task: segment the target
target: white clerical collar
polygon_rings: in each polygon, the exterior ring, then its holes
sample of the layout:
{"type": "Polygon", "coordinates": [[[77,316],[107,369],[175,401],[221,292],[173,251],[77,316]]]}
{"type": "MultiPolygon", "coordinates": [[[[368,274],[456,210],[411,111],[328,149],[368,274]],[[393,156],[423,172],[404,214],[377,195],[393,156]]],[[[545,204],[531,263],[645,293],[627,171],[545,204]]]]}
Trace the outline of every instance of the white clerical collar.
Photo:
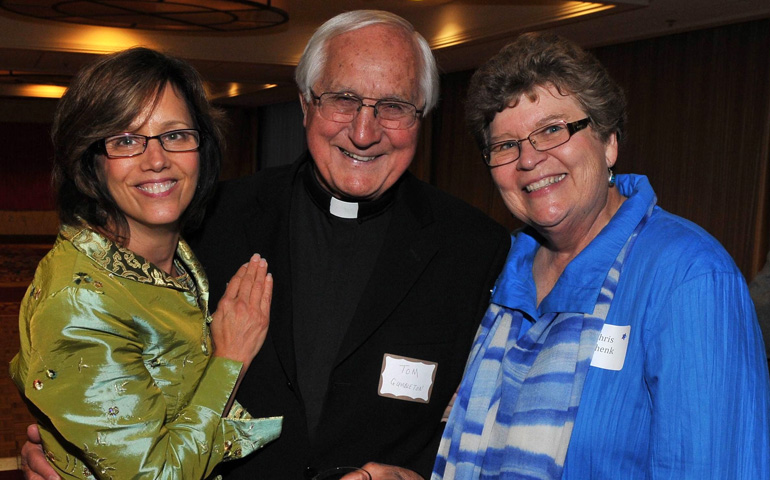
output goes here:
{"type": "Polygon", "coordinates": [[[355,202],[348,202],[340,200],[332,196],[330,200],[329,211],[331,214],[339,218],[352,219],[356,219],[358,216],[359,204],[355,202]]]}

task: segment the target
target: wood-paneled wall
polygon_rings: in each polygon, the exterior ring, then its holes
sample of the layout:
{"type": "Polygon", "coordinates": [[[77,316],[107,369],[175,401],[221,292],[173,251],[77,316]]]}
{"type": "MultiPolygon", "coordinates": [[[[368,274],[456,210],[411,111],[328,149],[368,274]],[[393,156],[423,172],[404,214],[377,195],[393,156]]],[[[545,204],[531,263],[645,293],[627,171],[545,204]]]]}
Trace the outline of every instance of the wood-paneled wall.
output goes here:
{"type": "MultiPolygon", "coordinates": [[[[751,280],[764,263],[770,243],[770,200],[768,190],[770,176],[770,19],[755,21],[600,48],[592,50],[627,93],[629,108],[628,135],[621,147],[616,169],[620,173],[647,174],[656,192],[661,206],[702,226],[719,240],[731,254],[747,279],[751,280]]],[[[478,207],[510,229],[518,225],[502,204],[476,148],[463,123],[464,99],[471,71],[443,76],[441,87],[441,104],[433,114],[430,182],[478,207]]]]}

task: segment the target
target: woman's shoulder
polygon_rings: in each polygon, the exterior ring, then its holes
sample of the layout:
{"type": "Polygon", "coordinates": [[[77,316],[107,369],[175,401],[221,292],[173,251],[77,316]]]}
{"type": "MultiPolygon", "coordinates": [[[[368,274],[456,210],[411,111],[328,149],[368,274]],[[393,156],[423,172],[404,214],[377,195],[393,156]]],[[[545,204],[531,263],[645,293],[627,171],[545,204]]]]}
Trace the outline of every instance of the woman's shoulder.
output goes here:
{"type": "Polygon", "coordinates": [[[638,237],[634,251],[635,255],[659,269],[674,269],[686,274],[690,277],[710,273],[718,273],[741,274],[731,256],[715,238],[703,228],[693,222],[657,207],[638,237]]]}
{"type": "Polygon", "coordinates": [[[87,257],[77,250],[71,242],[63,237],[59,236],[51,249],[40,261],[35,272],[33,284],[45,283],[51,286],[66,284],[76,270],[85,270],[83,262],[87,257]]]}
{"type": "Polygon", "coordinates": [[[60,236],[52,248],[39,263],[31,284],[28,290],[29,302],[38,306],[47,305],[57,308],[56,304],[76,306],[72,301],[71,296],[91,293],[103,296],[104,292],[114,281],[113,276],[76,247],[68,240],[60,236]]]}

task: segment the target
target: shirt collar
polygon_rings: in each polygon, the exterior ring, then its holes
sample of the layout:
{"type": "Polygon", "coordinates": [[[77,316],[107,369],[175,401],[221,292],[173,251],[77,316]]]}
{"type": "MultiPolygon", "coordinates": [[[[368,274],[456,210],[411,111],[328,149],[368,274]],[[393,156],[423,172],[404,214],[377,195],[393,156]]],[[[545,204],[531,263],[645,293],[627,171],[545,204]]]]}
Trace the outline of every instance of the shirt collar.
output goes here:
{"type": "MultiPolygon", "coordinates": [[[[115,275],[128,280],[185,291],[190,290],[188,282],[181,282],[173,276],[168,274],[143,257],[126,248],[120,246],[106,237],[89,228],[85,225],[63,225],[60,230],[60,235],[71,242],[75,248],[106,270],[115,275]]],[[[185,271],[193,275],[193,279],[198,279],[201,272],[200,266],[188,245],[180,238],[174,262],[185,271]]],[[[204,275],[203,279],[204,285],[197,285],[198,288],[207,292],[208,286],[204,275]]]]}
{"type": "Polygon", "coordinates": [[[639,175],[617,175],[617,187],[622,195],[627,198],[605,228],[567,266],[548,296],[536,307],[536,292],[532,274],[532,266],[535,254],[540,245],[540,238],[529,226],[513,234],[511,249],[503,270],[496,283],[492,298],[493,303],[532,313],[535,308],[541,313],[554,312],[592,312],[605,278],[622,247],[646,213],[651,204],[656,202],[656,197],[646,177],[639,175]]]}
{"type": "Polygon", "coordinates": [[[317,178],[312,162],[307,162],[300,171],[306,191],[317,207],[331,216],[346,219],[355,219],[362,221],[378,216],[387,210],[393,203],[398,182],[375,200],[355,201],[351,199],[339,199],[333,196],[323,188],[317,178]]]}

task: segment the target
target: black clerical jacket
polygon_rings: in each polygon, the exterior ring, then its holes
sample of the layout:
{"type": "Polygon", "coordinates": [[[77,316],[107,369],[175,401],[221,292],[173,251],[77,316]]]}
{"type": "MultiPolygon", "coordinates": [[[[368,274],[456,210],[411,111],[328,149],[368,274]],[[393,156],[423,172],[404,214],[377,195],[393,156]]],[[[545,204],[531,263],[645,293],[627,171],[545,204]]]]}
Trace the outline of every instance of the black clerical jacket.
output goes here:
{"type": "Polygon", "coordinates": [[[293,347],[291,282],[293,265],[290,255],[291,196],[301,164],[309,160],[307,154],[292,165],[265,170],[254,175],[222,184],[203,228],[189,239],[211,282],[211,304],[215,306],[232,274],[256,252],[266,258],[275,281],[270,328],[263,347],[251,364],[236,398],[255,417],[284,416],[283,430],[279,439],[244,459],[222,465],[226,478],[281,480],[310,478],[313,473],[330,467],[348,465],[358,466],[373,461],[410,468],[429,479],[444,424],[439,421],[460,381],[473,338],[490,298],[490,291],[509,251],[510,237],[504,229],[476,209],[420,181],[407,172],[398,184],[391,220],[381,252],[336,358],[315,439],[311,440],[307,430],[303,400],[296,382],[296,353],[293,347]],[[437,365],[428,404],[397,396],[382,396],[380,384],[384,355],[414,359],[437,365]]]}

